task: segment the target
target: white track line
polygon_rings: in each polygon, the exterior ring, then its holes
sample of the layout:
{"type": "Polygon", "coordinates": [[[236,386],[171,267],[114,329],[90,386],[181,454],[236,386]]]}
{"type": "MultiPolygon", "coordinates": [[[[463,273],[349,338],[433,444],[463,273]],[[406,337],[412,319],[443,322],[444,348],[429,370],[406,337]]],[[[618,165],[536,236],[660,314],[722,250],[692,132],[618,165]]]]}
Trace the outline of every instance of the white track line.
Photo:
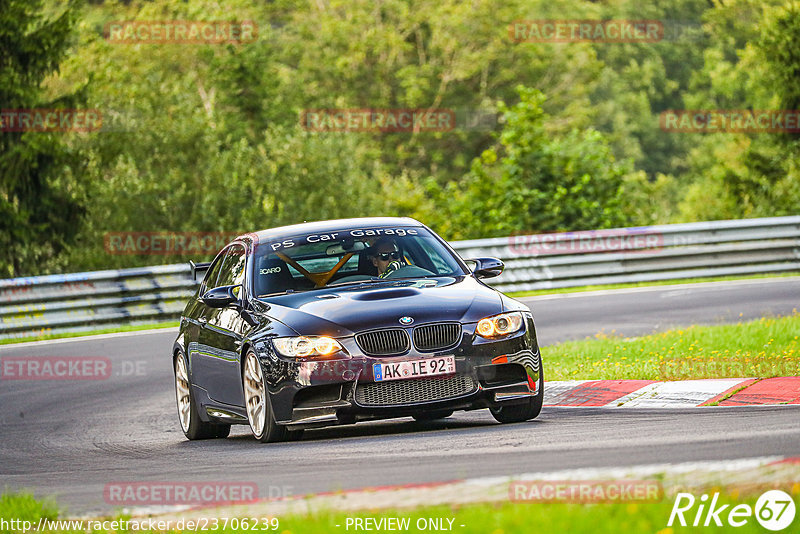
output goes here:
{"type": "Polygon", "coordinates": [[[196,507],[176,506],[133,508],[123,510],[135,519],[155,514],[157,519],[174,521],[180,518],[205,517],[251,517],[280,516],[288,514],[305,514],[317,510],[332,510],[345,511],[393,509],[435,505],[509,501],[509,486],[512,481],[609,481],[642,480],[653,477],[661,481],[665,491],[673,491],[684,486],[724,485],[744,482],[749,485],[758,480],[783,482],[796,479],[798,464],[785,464],[780,467],[769,465],[784,459],[781,455],[738,459],[635,465],[620,467],[581,468],[544,472],[530,472],[516,475],[472,478],[440,484],[424,484],[412,487],[396,486],[350,490],[344,492],[299,496],[281,500],[262,500],[227,504],[217,507],[196,507]]]}
{"type": "Polygon", "coordinates": [[[759,279],[706,282],[666,285],[662,285],[589,291],[556,294],[524,297],[514,297],[519,300],[528,301],[555,300],[555,299],[603,296],[619,294],[674,290],[679,289],[710,289],[722,286],[730,286],[734,287],[744,285],[765,284],[794,281],[800,280],[800,276],[790,276],[788,277],[783,277],[759,279]]]}
{"type": "Polygon", "coordinates": [[[168,327],[144,330],[137,330],[125,332],[121,332],[63,338],[26,342],[4,344],[0,346],[0,350],[7,349],[12,349],[21,347],[40,346],[62,343],[89,341],[127,337],[132,336],[147,335],[161,333],[167,333],[174,332],[176,335],[178,327],[168,327]]]}

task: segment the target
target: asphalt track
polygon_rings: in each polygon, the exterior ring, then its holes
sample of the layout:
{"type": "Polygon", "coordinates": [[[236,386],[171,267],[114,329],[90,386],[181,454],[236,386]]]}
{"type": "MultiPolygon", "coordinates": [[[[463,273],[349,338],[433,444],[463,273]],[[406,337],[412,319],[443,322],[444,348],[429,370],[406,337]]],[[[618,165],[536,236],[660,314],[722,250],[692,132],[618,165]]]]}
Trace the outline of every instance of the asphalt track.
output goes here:
{"type": "MultiPolygon", "coordinates": [[[[545,408],[537,420],[515,425],[497,425],[486,410],[457,414],[441,422],[418,423],[408,418],[308,431],[300,442],[260,445],[251,438],[246,427],[235,427],[229,440],[186,442],[177,424],[169,353],[174,331],[169,330],[0,347],[0,358],[18,356],[98,356],[112,358],[112,373],[108,379],[85,381],[0,381],[0,487],[32,490],[39,495],[52,495],[72,515],[114,509],[103,499],[104,486],[117,482],[145,481],[256,482],[262,498],[281,491],[300,494],[394,484],[422,483],[476,477],[588,467],[630,466],[643,464],[747,458],[758,456],[800,456],[800,406],[705,408],[678,410],[545,408]]],[[[542,345],[589,336],[599,331],[636,335],[676,326],[733,322],[769,315],[790,314],[800,299],[800,278],[779,279],[628,290],[590,294],[523,299],[534,311],[542,345]]]]}

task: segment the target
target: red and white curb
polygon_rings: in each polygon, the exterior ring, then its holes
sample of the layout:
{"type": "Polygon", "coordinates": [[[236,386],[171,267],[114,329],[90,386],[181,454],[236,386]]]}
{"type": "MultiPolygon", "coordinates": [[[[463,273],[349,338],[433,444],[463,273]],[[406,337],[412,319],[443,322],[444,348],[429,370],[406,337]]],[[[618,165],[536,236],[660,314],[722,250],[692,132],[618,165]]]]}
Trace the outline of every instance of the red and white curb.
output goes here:
{"type": "Polygon", "coordinates": [[[544,405],[556,407],[609,407],[632,408],[686,408],[713,404],[721,406],[800,404],[800,377],[779,377],[766,379],[744,378],[710,379],[673,381],[629,380],[559,381],[544,382],[544,405]]]}

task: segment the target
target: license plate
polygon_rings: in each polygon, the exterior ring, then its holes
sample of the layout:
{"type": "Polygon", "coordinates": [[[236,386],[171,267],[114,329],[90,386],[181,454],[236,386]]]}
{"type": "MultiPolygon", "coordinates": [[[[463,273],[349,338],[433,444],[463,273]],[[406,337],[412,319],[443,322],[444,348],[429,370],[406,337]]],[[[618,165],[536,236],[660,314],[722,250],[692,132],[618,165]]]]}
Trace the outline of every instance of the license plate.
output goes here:
{"type": "Polygon", "coordinates": [[[455,374],[455,360],[454,356],[439,357],[392,363],[377,363],[373,364],[373,373],[375,381],[383,381],[432,376],[455,374]]]}

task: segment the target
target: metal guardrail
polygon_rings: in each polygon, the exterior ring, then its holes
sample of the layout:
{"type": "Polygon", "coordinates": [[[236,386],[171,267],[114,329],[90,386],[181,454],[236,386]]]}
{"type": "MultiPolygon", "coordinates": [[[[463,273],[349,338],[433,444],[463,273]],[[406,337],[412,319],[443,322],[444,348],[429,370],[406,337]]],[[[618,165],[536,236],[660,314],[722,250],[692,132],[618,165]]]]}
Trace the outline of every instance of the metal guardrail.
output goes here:
{"type": "Polygon", "coordinates": [[[518,291],[703,277],[800,271],[800,216],[718,221],[526,236],[461,241],[452,244],[463,257],[493,256],[502,258],[506,264],[506,271],[492,282],[493,286],[504,291],[518,291]]]}
{"type": "Polygon", "coordinates": [[[0,280],[0,339],[84,331],[129,325],[177,320],[197,285],[190,275],[189,263],[173,265],[9,279],[0,280]]]}
{"type": "MultiPolygon", "coordinates": [[[[501,291],[520,291],[702,277],[800,271],[800,216],[720,221],[549,234],[523,235],[455,242],[451,245],[464,258],[487,256],[500,257],[506,264],[505,273],[489,282],[501,291]]],[[[0,280],[0,339],[91,330],[108,327],[176,320],[196,287],[188,264],[183,264],[0,280]]]]}

